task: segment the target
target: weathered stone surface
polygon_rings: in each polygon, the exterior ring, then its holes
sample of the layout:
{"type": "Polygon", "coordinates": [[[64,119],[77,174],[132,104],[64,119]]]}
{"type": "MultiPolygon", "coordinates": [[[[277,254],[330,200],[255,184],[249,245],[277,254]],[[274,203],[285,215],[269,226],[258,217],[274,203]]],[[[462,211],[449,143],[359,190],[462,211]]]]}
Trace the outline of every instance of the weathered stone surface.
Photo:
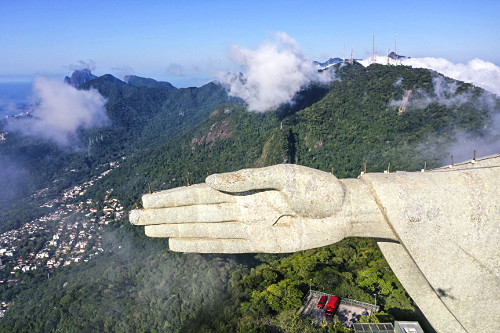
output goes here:
{"type": "MultiPolygon", "coordinates": [[[[437,297],[454,316],[467,332],[485,332],[495,327],[499,329],[500,299],[500,231],[500,157],[479,160],[474,163],[466,163],[449,168],[438,169],[423,173],[368,174],[361,177],[373,190],[374,195],[401,244],[400,255],[387,255],[384,245],[380,246],[392,268],[397,267],[406,252],[415,264],[415,268],[408,271],[408,265],[402,266],[406,271],[394,269],[399,279],[412,296],[422,294],[418,289],[421,283],[415,284],[415,278],[419,275],[424,276],[434,293],[428,292],[425,298],[437,297]]],[[[422,311],[429,318],[437,312],[435,308],[427,309],[421,306],[422,311]]],[[[446,331],[444,326],[441,331],[446,331]]]]}
{"type": "Polygon", "coordinates": [[[145,226],[146,235],[153,237],[170,237],[169,246],[174,251],[207,253],[216,252],[229,253],[260,252],[283,253],[329,245],[349,236],[370,236],[396,240],[391,231],[386,224],[366,185],[361,180],[353,179],[340,181],[331,174],[297,165],[284,164],[266,168],[247,169],[236,172],[209,176],[206,183],[149,194],[143,196],[143,205],[145,209],[132,211],[129,218],[132,223],[145,226]]]}
{"type": "Polygon", "coordinates": [[[364,174],[360,178],[339,180],[330,174],[301,166],[286,164],[209,176],[204,184],[174,189],[143,196],[144,209],[130,212],[130,222],[145,226],[146,235],[153,237],[170,237],[169,246],[173,251],[207,253],[290,252],[328,245],[350,236],[374,237],[397,276],[438,332],[483,332],[500,330],[500,251],[500,198],[500,154],[491,157],[426,172],[379,174],[364,174]]]}

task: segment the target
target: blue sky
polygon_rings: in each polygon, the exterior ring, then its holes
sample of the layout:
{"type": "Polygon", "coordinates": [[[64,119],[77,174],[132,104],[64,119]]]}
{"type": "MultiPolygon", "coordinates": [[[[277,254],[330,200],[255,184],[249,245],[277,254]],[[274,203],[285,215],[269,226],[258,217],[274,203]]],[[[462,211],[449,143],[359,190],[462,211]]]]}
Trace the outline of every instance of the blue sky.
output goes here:
{"type": "Polygon", "coordinates": [[[294,38],[309,59],[323,61],[331,57],[342,56],[345,47],[347,54],[352,44],[355,58],[366,58],[371,54],[373,32],[378,53],[385,54],[394,48],[394,37],[397,32],[399,53],[415,57],[441,57],[456,63],[466,63],[474,57],[500,65],[500,19],[500,1],[325,1],[85,1],[4,1],[0,5],[0,79],[5,80],[20,77],[30,78],[36,75],[59,77],[70,74],[73,67],[78,67],[80,61],[95,63],[94,74],[99,75],[110,73],[118,77],[124,74],[133,74],[169,81],[178,86],[198,85],[213,79],[217,73],[238,70],[229,58],[229,48],[233,43],[249,49],[254,49],[265,40],[272,39],[272,34],[281,31],[294,38]]]}

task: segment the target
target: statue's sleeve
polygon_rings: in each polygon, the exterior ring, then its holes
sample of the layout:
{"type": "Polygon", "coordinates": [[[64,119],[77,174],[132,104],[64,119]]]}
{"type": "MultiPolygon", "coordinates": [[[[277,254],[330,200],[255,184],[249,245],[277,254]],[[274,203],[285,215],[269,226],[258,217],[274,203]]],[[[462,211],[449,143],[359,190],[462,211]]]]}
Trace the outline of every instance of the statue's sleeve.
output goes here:
{"type": "Polygon", "coordinates": [[[405,288],[437,331],[470,332],[500,331],[500,255],[499,251],[500,237],[499,229],[500,213],[499,195],[500,183],[500,157],[486,159],[451,167],[425,172],[378,174],[365,174],[361,178],[369,187],[386,220],[401,244],[379,242],[380,247],[390,265],[405,288]]]}

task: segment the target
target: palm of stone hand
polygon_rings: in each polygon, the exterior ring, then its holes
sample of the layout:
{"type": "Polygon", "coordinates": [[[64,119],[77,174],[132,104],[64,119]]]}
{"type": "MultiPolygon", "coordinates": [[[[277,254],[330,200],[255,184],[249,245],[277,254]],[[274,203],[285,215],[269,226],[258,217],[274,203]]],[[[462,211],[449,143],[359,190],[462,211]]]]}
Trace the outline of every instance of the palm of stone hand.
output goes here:
{"type": "Polygon", "coordinates": [[[332,244],[345,237],[346,228],[342,220],[333,218],[342,208],[344,193],[339,181],[332,175],[321,171],[290,164],[284,164],[266,168],[241,170],[237,172],[209,176],[204,184],[174,189],[143,196],[144,210],[135,210],[130,213],[130,222],[139,225],[145,225],[146,235],[153,237],[169,237],[170,248],[175,251],[209,253],[278,252],[290,252],[332,244]]]}

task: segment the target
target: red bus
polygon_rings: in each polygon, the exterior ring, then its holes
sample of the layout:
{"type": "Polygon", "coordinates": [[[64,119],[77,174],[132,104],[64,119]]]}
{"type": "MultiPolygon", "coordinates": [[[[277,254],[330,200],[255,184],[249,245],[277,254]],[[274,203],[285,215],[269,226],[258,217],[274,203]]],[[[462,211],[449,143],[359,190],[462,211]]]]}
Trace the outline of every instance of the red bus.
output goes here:
{"type": "Polygon", "coordinates": [[[324,307],[327,300],[327,296],[321,296],[321,297],[318,303],[317,304],[317,308],[322,309],[324,307]]]}
{"type": "Polygon", "coordinates": [[[329,317],[333,317],[337,309],[340,302],[340,300],[339,298],[335,296],[331,296],[329,299],[327,304],[326,305],[325,316],[329,317]]]}

